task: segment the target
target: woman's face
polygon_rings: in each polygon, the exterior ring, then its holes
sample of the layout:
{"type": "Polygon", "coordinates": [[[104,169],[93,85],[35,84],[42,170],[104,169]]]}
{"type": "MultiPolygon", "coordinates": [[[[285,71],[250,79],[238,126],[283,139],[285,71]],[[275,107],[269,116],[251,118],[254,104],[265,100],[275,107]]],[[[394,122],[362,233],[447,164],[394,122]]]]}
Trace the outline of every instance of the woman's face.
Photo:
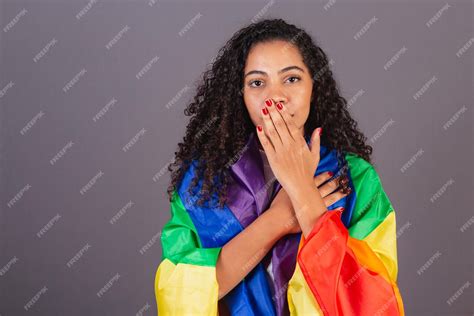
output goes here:
{"type": "Polygon", "coordinates": [[[304,126],[309,114],[313,82],[308,69],[304,63],[301,55],[297,47],[288,42],[280,40],[264,43],[259,43],[252,47],[249,53],[244,70],[244,79],[243,94],[244,102],[254,125],[263,125],[261,108],[265,107],[265,100],[272,99],[275,103],[280,102],[287,108],[300,132],[304,136],[304,126]]]}

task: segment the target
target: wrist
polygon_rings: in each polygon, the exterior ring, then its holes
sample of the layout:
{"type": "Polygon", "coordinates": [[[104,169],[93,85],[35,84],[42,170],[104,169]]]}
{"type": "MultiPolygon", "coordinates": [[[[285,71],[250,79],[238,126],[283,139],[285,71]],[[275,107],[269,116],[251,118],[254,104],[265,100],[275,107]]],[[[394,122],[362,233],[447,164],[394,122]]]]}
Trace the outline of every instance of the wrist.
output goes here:
{"type": "Polygon", "coordinates": [[[281,210],[281,206],[271,206],[267,211],[262,214],[262,217],[264,217],[266,224],[271,229],[272,235],[274,235],[277,240],[289,233],[288,232],[290,227],[289,223],[285,223],[278,215],[283,213],[285,210],[281,210]]]}
{"type": "Polygon", "coordinates": [[[316,187],[313,181],[311,184],[301,184],[297,186],[294,190],[288,192],[288,195],[290,199],[293,204],[294,207],[296,205],[294,204],[301,205],[306,204],[306,202],[313,202],[316,197],[320,196],[318,197],[322,199],[318,189],[316,187]]]}
{"type": "Polygon", "coordinates": [[[314,189],[316,189],[315,183],[313,178],[309,179],[304,179],[304,181],[301,181],[295,184],[286,186],[283,186],[285,189],[289,197],[293,200],[297,200],[304,199],[304,197],[314,193],[314,189]]]}
{"type": "Polygon", "coordinates": [[[317,221],[327,210],[326,206],[322,198],[318,189],[314,185],[310,186],[301,186],[299,190],[289,197],[295,211],[296,217],[300,225],[303,235],[307,236],[314,226],[317,221]]]}

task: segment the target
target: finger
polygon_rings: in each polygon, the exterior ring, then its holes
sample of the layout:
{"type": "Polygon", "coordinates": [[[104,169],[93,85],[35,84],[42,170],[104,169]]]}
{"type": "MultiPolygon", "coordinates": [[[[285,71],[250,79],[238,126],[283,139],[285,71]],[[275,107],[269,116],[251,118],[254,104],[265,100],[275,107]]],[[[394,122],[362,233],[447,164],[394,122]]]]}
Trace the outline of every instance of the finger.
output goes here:
{"type": "Polygon", "coordinates": [[[342,213],[345,209],[345,208],[341,206],[342,207],[339,207],[335,209],[334,210],[334,211],[338,211],[342,213]]]}
{"type": "Polygon", "coordinates": [[[276,151],[282,146],[282,142],[280,137],[276,129],[270,116],[269,109],[267,105],[265,104],[261,109],[261,115],[263,123],[263,131],[267,137],[267,138],[272,144],[275,151],[276,151]]]}
{"type": "MultiPolygon", "coordinates": [[[[339,176],[327,182],[318,188],[322,197],[328,196],[331,193],[337,189],[339,185],[339,181],[343,181],[341,179],[342,176],[339,176]]],[[[345,183],[346,182],[341,182],[341,184],[345,183]]]]}
{"type": "Polygon", "coordinates": [[[275,150],[272,143],[265,133],[264,134],[263,128],[261,125],[257,125],[257,133],[256,133],[262,146],[264,150],[267,155],[270,155],[275,153],[275,150]]]}
{"type": "Polygon", "coordinates": [[[280,102],[278,102],[275,106],[278,111],[277,111],[281,116],[285,123],[287,129],[291,137],[295,140],[297,140],[300,135],[299,131],[295,123],[293,118],[284,105],[280,102]]]}
{"type": "Polygon", "coordinates": [[[305,138],[300,132],[295,122],[295,121],[288,110],[288,108],[284,106],[284,104],[280,102],[279,101],[276,105],[276,106],[278,110],[284,119],[288,130],[290,134],[290,135],[296,143],[298,145],[299,145],[300,150],[304,150],[309,147],[308,146],[308,145],[305,138]]]}
{"type": "Polygon", "coordinates": [[[326,172],[324,172],[319,174],[314,177],[314,182],[317,187],[318,187],[323,183],[330,179],[333,175],[334,174],[330,171],[326,172]]]}
{"type": "Polygon", "coordinates": [[[324,204],[325,202],[326,207],[328,207],[333,204],[350,194],[350,192],[346,193],[344,193],[342,189],[341,189],[323,198],[324,204]]]}
{"type": "Polygon", "coordinates": [[[320,126],[313,131],[310,142],[310,148],[311,152],[315,155],[319,155],[320,153],[320,136],[322,132],[322,128],[320,126]]]}
{"type": "Polygon", "coordinates": [[[279,113],[273,100],[272,99],[268,99],[265,101],[265,105],[269,113],[268,115],[270,118],[273,125],[273,127],[276,131],[280,139],[281,145],[285,145],[289,144],[290,138],[292,136],[290,136],[285,122],[279,113]]]}

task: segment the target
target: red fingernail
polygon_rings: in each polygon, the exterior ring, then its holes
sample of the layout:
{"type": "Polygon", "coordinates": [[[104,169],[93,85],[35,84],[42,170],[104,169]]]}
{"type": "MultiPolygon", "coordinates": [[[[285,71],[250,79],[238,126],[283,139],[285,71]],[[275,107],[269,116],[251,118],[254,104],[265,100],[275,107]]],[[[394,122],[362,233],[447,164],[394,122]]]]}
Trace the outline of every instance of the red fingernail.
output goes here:
{"type": "Polygon", "coordinates": [[[260,131],[262,131],[262,127],[259,125],[257,125],[257,129],[260,131]]]}
{"type": "Polygon", "coordinates": [[[319,137],[322,133],[322,128],[319,128],[318,133],[319,133],[319,137]]]}
{"type": "Polygon", "coordinates": [[[331,178],[333,176],[333,172],[329,171],[328,170],[328,174],[331,178]]]}
{"type": "Polygon", "coordinates": [[[270,107],[272,105],[272,101],[271,100],[267,100],[265,101],[266,105],[270,107]]]}
{"type": "Polygon", "coordinates": [[[280,102],[276,104],[277,107],[280,111],[283,107],[283,106],[280,102]]]}
{"type": "Polygon", "coordinates": [[[264,115],[267,115],[269,113],[267,108],[263,108],[262,111],[264,115]]]}

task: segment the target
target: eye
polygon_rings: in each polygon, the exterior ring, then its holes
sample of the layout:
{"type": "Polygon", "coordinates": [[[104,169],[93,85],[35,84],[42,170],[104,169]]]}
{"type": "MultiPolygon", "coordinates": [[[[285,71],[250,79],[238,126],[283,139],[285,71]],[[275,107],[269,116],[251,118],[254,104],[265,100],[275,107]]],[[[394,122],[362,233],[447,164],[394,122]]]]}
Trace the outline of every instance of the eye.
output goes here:
{"type": "Polygon", "coordinates": [[[251,87],[260,87],[260,85],[254,86],[251,84],[256,83],[257,83],[257,82],[261,84],[262,81],[258,80],[254,80],[250,82],[249,85],[251,87]]]}
{"type": "MultiPolygon", "coordinates": [[[[263,84],[261,80],[254,80],[249,82],[249,86],[253,88],[257,88],[262,86],[262,84],[263,84]],[[254,85],[255,84],[257,85],[254,85]]],[[[292,76],[287,79],[288,80],[292,79],[291,83],[293,83],[297,82],[301,80],[301,78],[297,76],[292,76]],[[294,80],[295,78],[296,80],[296,81],[294,80]]]]}
{"type": "Polygon", "coordinates": [[[297,79],[297,81],[292,81],[292,83],[296,82],[300,80],[301,80],[301,78],[297,76],[291,76],[293,77],[289,77],[288,80],[293,79],[297,79]]]}

